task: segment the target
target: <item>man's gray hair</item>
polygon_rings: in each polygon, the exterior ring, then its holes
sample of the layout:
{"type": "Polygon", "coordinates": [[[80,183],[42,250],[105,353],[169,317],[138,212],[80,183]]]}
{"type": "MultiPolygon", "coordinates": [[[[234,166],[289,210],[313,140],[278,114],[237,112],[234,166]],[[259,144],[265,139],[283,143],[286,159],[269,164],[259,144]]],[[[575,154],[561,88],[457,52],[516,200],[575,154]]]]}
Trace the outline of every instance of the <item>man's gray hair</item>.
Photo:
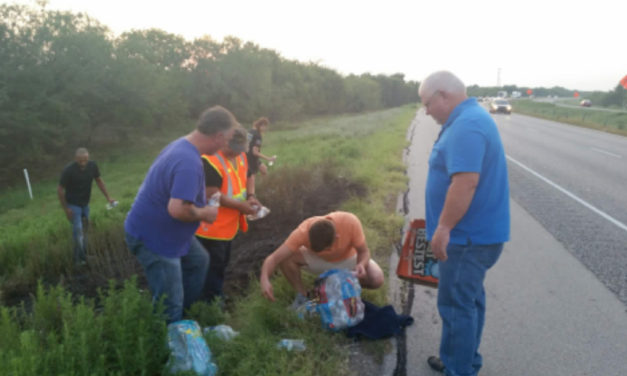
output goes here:
{"type": "Polygon", "coordinates": [[[214,106],[209,108],[202,113],[197,123],[197,130],[201,133],[207,135],[211,135],[230,129],[238,124],[233,114],[228,110],[221,106],[214,106]]]}
{"type": "Polygon", "coordinates": [[[75,152],[75,155],[76,157],[89,155],[89,153],[87,149],[83,147],[79,147],[75,152]]]}
{"type": "Polygon", "coordinates": [[[466,88],[463,82],[459,78],[449,71],[438,71],[433,73],[432,73],[423,80],[418,91],[419,95],[423,95],[429,93],[435,93],[436,91],[440,91],[448,93],[462,94],[466,94],[466,88]]]}

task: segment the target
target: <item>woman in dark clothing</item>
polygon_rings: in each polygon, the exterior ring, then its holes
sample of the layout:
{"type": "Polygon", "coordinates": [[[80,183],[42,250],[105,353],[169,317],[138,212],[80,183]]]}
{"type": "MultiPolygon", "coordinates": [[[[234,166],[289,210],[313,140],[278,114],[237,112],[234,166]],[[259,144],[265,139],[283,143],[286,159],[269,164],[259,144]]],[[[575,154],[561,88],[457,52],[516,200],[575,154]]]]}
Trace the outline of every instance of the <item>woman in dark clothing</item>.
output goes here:
{"type": "MultiPolygon", "coordinates": [[[[253,122],[253,128],[250,133],[251,138],[249,145],[249,149],[247,153],[247,157],[249,166],[248,175],[251,182],[251,187],[255,186],[254,182],[256,173],[260,171],[263,176],[267,173],[267,166],[261,162],[261,159],[268,161],[270,165],[275,161],[276,156],[269,157],[261,153],[262,137],[263,133],[267,130],[270,122],[266,117],[262,117],[253,122]]],[[[253,192],[248,192],[248,196],[256,194],[253,192]]]]}

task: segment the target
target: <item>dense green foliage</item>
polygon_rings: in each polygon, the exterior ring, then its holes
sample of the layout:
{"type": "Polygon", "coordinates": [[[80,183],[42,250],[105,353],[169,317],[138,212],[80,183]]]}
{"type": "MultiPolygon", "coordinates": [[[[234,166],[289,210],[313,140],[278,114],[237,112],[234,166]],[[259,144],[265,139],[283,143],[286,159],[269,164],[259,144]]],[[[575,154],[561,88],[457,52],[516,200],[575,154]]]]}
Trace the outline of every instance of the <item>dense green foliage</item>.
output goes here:
{"type": "Polygon", "coordinates": [[[619,84],[615,88],[614,90],[608,93],[602,97],[600,104],[607,107],[620,107],[627,108],[627,90],[623,86],[619,84]]]}
{"type": "Polygon", "coordinates": [[[544,88],[540,87],[533,88],[527,87],[519,87],[515,85],[507,85],[500,87],[480,87],[477,85],[472,85],[467,87],[467,92],[469,96],[482,97],[495,97],[499,91],[506,91],[510,96],[513,91],[519,91],[523,98],[528,97],[527,90],[531,89],[533,96],[538,98],[549,97],[572,98],[573,102],[577,103],[582,99],[590,99],[595,106],[600,105],[606,107],[617,107],[619,108],[627,106],[627,91],[621,85],[617,85],[614,90],[608,92],[596,91],[580,91],[568,89],[561,87],[544,88]],[[575,92],[578,95],[575,97],[575,92]]]}
{"type": "Polygon", "coordinates": [[[274,122],[321,115],[382,109],[417,101],[416,82],[404,82],[403,75],[366,75],[344,77],[333,70],[314,63],[302,63],[285,59],[276,52],[229,36],[219,43],[208,36],[190,41],[157,29],[133,30],[114,38],[107,27],[85,15],[5,4],[0,7],[0,183],[14,183],[20,179],[22,168],[29,168],[35,180],[55,174],[78,146],[94,148],[120,144],[131,145],[137,137],[196,118],[200,112],[210,105],[220,104],[231,110],[241,122],[248,123],[260,116],[267,116],[274,122]]]}
{"type": "Polygon", "coordinates": [[[165,323],[158,311],[154,312],[149,297],[138,291],[134,279],[128,281],[121,290],[116,290],[112,285],[100,294],[97,309],[93,300],[78,300],[60,287],[44,289],[40,284],[30,312],[22,307],[12,308],[0,307],[0,362],[3,374],[19,375],[160,375],[168,355],[165,323]]]}
{"type": "MultiPolygon", "coordinates": [[[[499,87],[495,86],[491,87],[481,87],[477,85],[471,85],[467,87],[467,92],[469,96],[484,97],[496,97],[499,91],[507,91],[510,95],[514,91],[520,92],[523,97],[528,97],[527,90],[532,89],[532,96],[539,97],[555,96],[560,97],[573,97],[576,90],[567,89],[565,88],[556,86],[551,88],[537,87],[531,88],[531,87],[512,85],[506,85],[499,87]]],[[[590,93],[578,92],[581,94],[588,94],[590,93]]]]}
{"type": "MultiPolygon", "coordinates": [[[[53,181],[39,183],[35,200],[16,206],[0,214],[0,298],[23,298],[36,291],[33,300],[26,298],[24,308],[0,306],[0,364],[8,365],[11,374],[20,375],[40,374],[152,375],[161,373],[167,357],[163,322],[153,312],[148,294],[138,290],[134,281],[124,282],[135,270],[132,266],[134,259],[124,246],[122,223],[148,167],[157,153],[170,138],[163,135],[157,140],[122,154],[111,153],[101,164],[109,189],[121,203],[115,210],[105,211],[102,195],[94,195],[92,202],[92,226],[90,230],[88,269],[74,269],[71,265],[71,230],[56,201],[53,181]],[[109,288],[89,299],[69,292],[99,283],[109,288]],[[104,277],[115,279],[113,283],[102,282],[104,277]],[[43,288],[58,283],[59,287],[43,288]],[[37,279],[44,281],[38,288],[37,279]]],[[[273,210],[265,221],[296,221],[300,210],[314,199],[320,187],[334,180],[343,179],[360,188],[359,195],[351,196],[334,209],[352,210],[361,219],[372,255],[385,270],[392,242],[397,241],[402,221],[396,211],[397,195],[407,187],[402,156],[408,126],[416,110],[413,105],[365,114],[315,118],[304,122],[274,124],[264,139],[264,152],[280,155],[267,176],[260,179],[257,189],[259,198],[273,210]]],[[[315,319],[302,321],[286,308],[293,298],[293,292],[281,275],[272,278],[277,302],[271,303],[262,298],[255,278],[243,296],[238,297],[229,312],[221,312],[216,305],[197,304],[188,314],[203,326],[226,323],[241,333],[233,342],[224,342],[209,336],[208,341],[222,375],[348,375],[347,339],[341,334],[334,335],[320,329],[320,322],[315,319]],[[306,340],[307,350],[302,353],[289,353],[274,347],[280,338],[298,338],[306,340]]],[[[368,300],[380,304],[385,302],[385,288],[363,292],[368,300]]],[[[11,200],[18,195],[9,190],[0,197],[11,200]]],[[[4,208],[12,205],[0,202],[4,208]]]]}

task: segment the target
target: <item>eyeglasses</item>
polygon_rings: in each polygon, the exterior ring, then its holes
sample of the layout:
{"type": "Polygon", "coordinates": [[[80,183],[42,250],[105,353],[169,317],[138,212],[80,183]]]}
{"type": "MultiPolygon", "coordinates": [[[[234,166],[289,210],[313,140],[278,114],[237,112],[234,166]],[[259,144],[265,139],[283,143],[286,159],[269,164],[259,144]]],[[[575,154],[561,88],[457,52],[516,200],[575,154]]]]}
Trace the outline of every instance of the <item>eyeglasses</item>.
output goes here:
{"type": "Polygon", "coordinates": [[[435,96],[441,92],[438,90],[436,90],[429,98],[428,100],[424,102],[424,106],[428,108],[430,105],[435,96]]]}

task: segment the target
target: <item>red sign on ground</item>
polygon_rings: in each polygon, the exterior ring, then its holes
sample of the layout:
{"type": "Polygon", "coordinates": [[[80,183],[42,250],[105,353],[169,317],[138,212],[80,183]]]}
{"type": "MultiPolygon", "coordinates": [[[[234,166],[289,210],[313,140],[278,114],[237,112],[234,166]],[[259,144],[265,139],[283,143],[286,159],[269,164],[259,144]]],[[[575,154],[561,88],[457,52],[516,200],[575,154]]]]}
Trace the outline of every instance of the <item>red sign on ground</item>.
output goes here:
{"type": "Polygon", "coordinates": [[[530,89],[529,89],[526,91],[527,95],[532,95],[533,91],[530,89]]]}
{"type": "Polygon", "coordinates": [[[625,75],[620,82],[620,83],[627,91],[627,75],[625,75]]]}
{"type": "Polygon", "coordinates": [[[574,96],[575,98],[579,97],[579,93],[578,92],[574,92],[574,96]]]}

